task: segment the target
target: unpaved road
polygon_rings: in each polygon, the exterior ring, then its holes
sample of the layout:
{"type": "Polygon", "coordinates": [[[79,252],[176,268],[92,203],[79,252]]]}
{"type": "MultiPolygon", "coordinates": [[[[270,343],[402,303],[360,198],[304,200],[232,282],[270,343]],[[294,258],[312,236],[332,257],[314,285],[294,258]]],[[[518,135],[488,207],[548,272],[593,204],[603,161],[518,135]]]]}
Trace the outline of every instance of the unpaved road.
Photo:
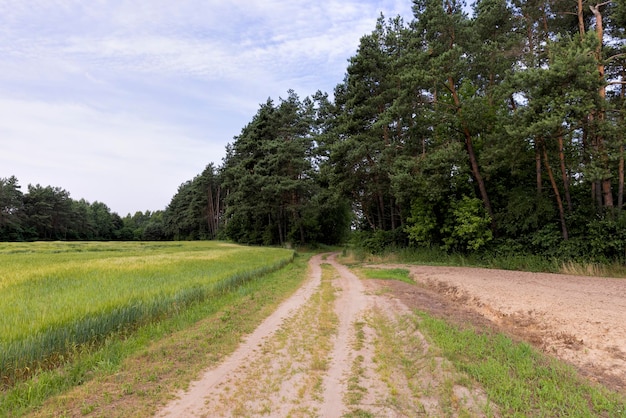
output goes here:
{"type": "Polygon", "coordinates": [[[408,267],[417,285],[391,281],[361,280],[333,257],[320,256],[311,259],[309,278],[301,288],[240,345],[236,351],[216,368],[210,370],[158,413],[158,417],[283,416],[310,416],[337,417],[346,415],[386,417],[407,416],[438,416],[455,412],[481,417],[486,409],[498,416],[497,405],[485,406],[488,402],[481,388],[474,384],[467,387],[454,369],[430,347],[408,316],[413,308],[459,323],[497,328],[572,363],[590,378],[626,393],[626,280],[460,268],[408,267]],[[399,366],[401,357],[410,360],[406,370],[399,366]]]}

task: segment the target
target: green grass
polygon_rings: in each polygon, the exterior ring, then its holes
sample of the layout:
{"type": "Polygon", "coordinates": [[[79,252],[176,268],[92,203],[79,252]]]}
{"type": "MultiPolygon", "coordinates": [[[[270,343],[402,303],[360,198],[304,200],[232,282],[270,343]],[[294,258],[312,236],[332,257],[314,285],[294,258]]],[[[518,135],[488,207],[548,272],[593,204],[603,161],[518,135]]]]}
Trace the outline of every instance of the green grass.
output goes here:
{"type": "Polygon", "coordinates": [[[400,281],[411,284],[415,284],[415,282],[410,278],[410,274],[409,270],[400,268],[392,268],[388,269],[384,268],[358,268],[358,275],[365,278],[370,279],[391,280],[395,280],[400,281]]]}
{"type": "Polygon", "coordinates": [[[459,370],[464,372],[477,381],[486,391],[491,401],[498,405],[503,416],[522,417],[533,416],[626,417],[626,401],[619,395],[601,387],[588,383],[578,376],[574,369],[536,351],[526,343],[516,343],[503,334],[477,333],[472,330],[464,330],[432,317],[424,313],[420,313],[416,321],[418,327],[443,353],[459,370]]]}
{"type": "Polygon", "coordinates": [[[61,363],[81,346],[101,342],[110,334],[127,331],[146,323],[173,315],[194,303],[218,296],[254,278],[279,268],[292,260],[294,252],[281,249],[246,247],[214,242],[158,243],[54,243],[0,244],[0,313],[0,372],[3,386],[7,386],[34,373],[36,369],[53,367],[61,363]]]}
{"type": "Polygon", "coordinates": [[[394,263],[415,264],[437,266],[448,266],[477,267],[521,271],[557,273],[590,276],[615,277],[626,277],[626,266],[618,262],[606,263],[605,264],[568,260],[561,260],[557,258],[530,254],[495,254],[489,253],[473,254],[449,253],[437,248],[395,248],[381,254],[371,254],[361,248],[343,249],[343,262],[347,264],[374,263],[394,263]]]}

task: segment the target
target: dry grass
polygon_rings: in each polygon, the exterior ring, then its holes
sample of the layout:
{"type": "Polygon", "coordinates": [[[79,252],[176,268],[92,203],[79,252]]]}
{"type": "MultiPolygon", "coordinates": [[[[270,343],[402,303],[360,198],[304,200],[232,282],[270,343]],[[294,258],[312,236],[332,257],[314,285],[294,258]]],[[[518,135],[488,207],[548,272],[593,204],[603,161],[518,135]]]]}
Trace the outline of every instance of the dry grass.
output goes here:
{"type": "Polygon", "coordinates": [[[596,263],[580,263],[572,261],[562,262],[561,273],[566,274],[572,275],[589,276],[608,276],[608,270],[606,266],[596,263]]]}

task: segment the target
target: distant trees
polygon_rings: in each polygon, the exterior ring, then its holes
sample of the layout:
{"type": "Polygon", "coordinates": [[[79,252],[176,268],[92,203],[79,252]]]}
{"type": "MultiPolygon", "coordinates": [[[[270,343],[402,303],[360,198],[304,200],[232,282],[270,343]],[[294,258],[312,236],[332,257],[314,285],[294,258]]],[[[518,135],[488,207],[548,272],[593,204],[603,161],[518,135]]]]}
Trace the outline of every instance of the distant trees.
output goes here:
{"type": "Polygon", "coordinates": [[[309,234],[305,210],[314,192],[315,183],[312,158],[312,138],[310,134],[312,102],[302,103],[293,91],[276,107],[270,99],[262,105],[250,124],[246,126],[228,149],[223,171],[224,187],[227,192],[225,218],[227,235],[240,242],[259,244],[283,244],[287,242],[306,242],[309,234]]]}
{"type": "Polygon", "coordinates": [[[325,186],[318,168],[324,157],[320,153],[317,140],[323,130],[322,116],[330,104],[325,95],[319,94],[313,99],[300,100],[294,91],[289,91],[287,99],[281,99],[277,106],[271,99],[261,105],[256,115],[228,147],[223,166],[217,170],[211,163],[202,174],[180,186],[164,214],[167,233],[179,239],[229,238],[239,243],[273,245],[302,244],[314,242],[338,243],[347,231],[351,218],[349,204],[325,186]]]}
{"type": "Polygon", "coordinates": [[[23,231],[22,225],[23,209],[23,195],[17,179],[14,175],[9,178],[0,178],[0,240],[19,240],[23,231]]]}
{"type": "Polygon", "coordinates": [[[0,241],[44,240],[160,240],[168,238],[163,229],[162,212],[144,213],[139,212],[133,216],[129,215],[123,219],[102,202],[89,203],[83,199],[77,201],[72,199],[69,192],[59,187],[35,185],[29,185],[26,193],[23,193],[16,177],[12,176],[8,178],[0,178],[0,241]]]}
{"type": "Polygon", "coordinates": [[[204,239],[216,239],[220,229],[223,206],[222,188],[220,174],[213,164],[209,164],[202,173],[193,179],[182,184],[168,206],[163,215],[163,224],[164,232],[167,236],[177,240],[204,239]]]}

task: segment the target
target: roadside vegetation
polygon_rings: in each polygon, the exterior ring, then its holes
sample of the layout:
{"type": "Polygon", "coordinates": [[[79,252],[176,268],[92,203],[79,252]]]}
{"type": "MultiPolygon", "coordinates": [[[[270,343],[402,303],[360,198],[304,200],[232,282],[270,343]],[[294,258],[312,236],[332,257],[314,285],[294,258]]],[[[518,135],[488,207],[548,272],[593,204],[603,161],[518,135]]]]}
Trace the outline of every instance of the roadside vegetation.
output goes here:
{"type": "MultiPolygon", "coordinates": [[[[467,416],[557,416],[561,415],[615,417],[626,416],[626,401],[623,396],[583,379],[574,369],[539,352],[527,344],[515,342],[503,334],[470,326],[458,326],[420,311],[400,314],[393,319],[378,311],[371,311],[367,317],[354,323],[353,349],[358,352],[353,361],[346,394],[347,416],[374,416],[365,402],[374,392],[368,387],[366,366],[373,358],[377,374],[391,395],[375,406],[401,411],[467,416]]],[[[186,388],[202,371],[219,363],[236,348],[244,335],[250,333],[289,295],[301,285],[307,274],[308,254],[299,254],[292,262],[273,272],[255,275],[222,288],[203,300],[180,307],[174,312],[109,333],[106,337],[82,344],[75,344],[57,359],[56,367],[39,367],[8,385],[6,379],[0,396],[0,416],[153,416],[178,390],[186,388]]],[[[331,273],[326,265],[320,293],[274,337],[271,351],[284,350],[283,366],[276,369],[280,374],[272,385],[249,391],[235,386],[228,392],[230,408],[262,411],[266,405],[255,401],[255,393],[279,403],[280,381],[305,373],[300,386],[295,386],[300,402],[319,400],[321,377],[327,368],[330,339],[336,326],[332,310],[327,310],[333,300],[331,273]]],[[[75,244],[71,247],[51,243],[11,248],[12,254],[34,254],[32,268],[41,272],[50,267],[36,256],[64,259],[68,269],[82,257],[77,248],[93,263],[116,260],[123,266],[121,252],[131,259],[141,253],[161,252],[154,260],[184,260],[181,253],[188,252],[187,262],[198,274],[201,254],[214,255],[204,262],[212,271],[222,258],[232,253],[231,264],[238,265],[265,250],[218,243],[175,243],[150,249],[133,245],[118,247],[105,244],[75,244]]],[[[380,269],[345,258],[361,279],[398,280],[412,284],[407,270],[402,268],[380,269]]],[[[306,414],[312,412],[294,405],[292,410],[306,414]]],[[[285,251],[282,256],[291,261],[294,253],[285,251]]],[[[2,290],[10,289],[9,282],[3,278],[2,290]]],[[[2,246],[2,254],[10,251],[2,246]]]]}
{"type": "Polygon", "coordinates": [[[370,263],[393,263],[443,266],[477,267],[510,270],[555,273],[590,276],[609,277],[626,277],[626,264],[618,261],[607,261],[603,263],[583,260],[578,261],[564,258],[520,253],[497,252],[485,251],[473,254],[458,252],[451,252],[435,247],[421,247],[399,248],[391,246],[378,252],[373,252],[363,246],[361,242],[354,241],[350,246],[344,248],[342,261],[347,264],[370,263]]]}
{"type": "MultiPolygon", "coordinates": [[[[509,417],[554,416],[626,417],[626,399],[623,394],[608,389],[583,377],[571,366],[539,351],[527,343],[512,340],[508,335],[470,323],[450,322],[440,315],[436,317],[419,309],[403,316],[392,324],[380,315],[372,315],[370,322],[377,332],[376,349],[378,370],[382,379],[396,396],[389,399],[398,410],[429,412],[425,400],[435,398],[442,409],[438,414],[449,415],[453,409],[462,416],[505,416],[509,417]],[[400,379],[408,379],[413,392],[404,394],[401,390],[400,379]],[[472,390],[472,396],[459,390],[463,386],[472,390]]],[[[401,257],[397,254],[391,258],[391,268],[385,269],[357,262],[349,257],[344,258],[361,279],[396,280],[414,284],[407,271],[394,265],[401,257]]],[[[382,263],[381,257],[371,257],[370,261],[382,263]]]]}
{"type": "Polygon", "coordinates": [[[419,311],[412,319],[416,327],[426,335],[428,340],[459,370],[480,384],[486,392],[490,400],[499,406],[500,412],[503,416],[519,417],[536,416],[579,416],[626,417],[626,401],[624,397],[585,380],[570,366],[541,354],[526,343],[516,343],[503,334],[484,332],[457,327],[419,311]]]}

